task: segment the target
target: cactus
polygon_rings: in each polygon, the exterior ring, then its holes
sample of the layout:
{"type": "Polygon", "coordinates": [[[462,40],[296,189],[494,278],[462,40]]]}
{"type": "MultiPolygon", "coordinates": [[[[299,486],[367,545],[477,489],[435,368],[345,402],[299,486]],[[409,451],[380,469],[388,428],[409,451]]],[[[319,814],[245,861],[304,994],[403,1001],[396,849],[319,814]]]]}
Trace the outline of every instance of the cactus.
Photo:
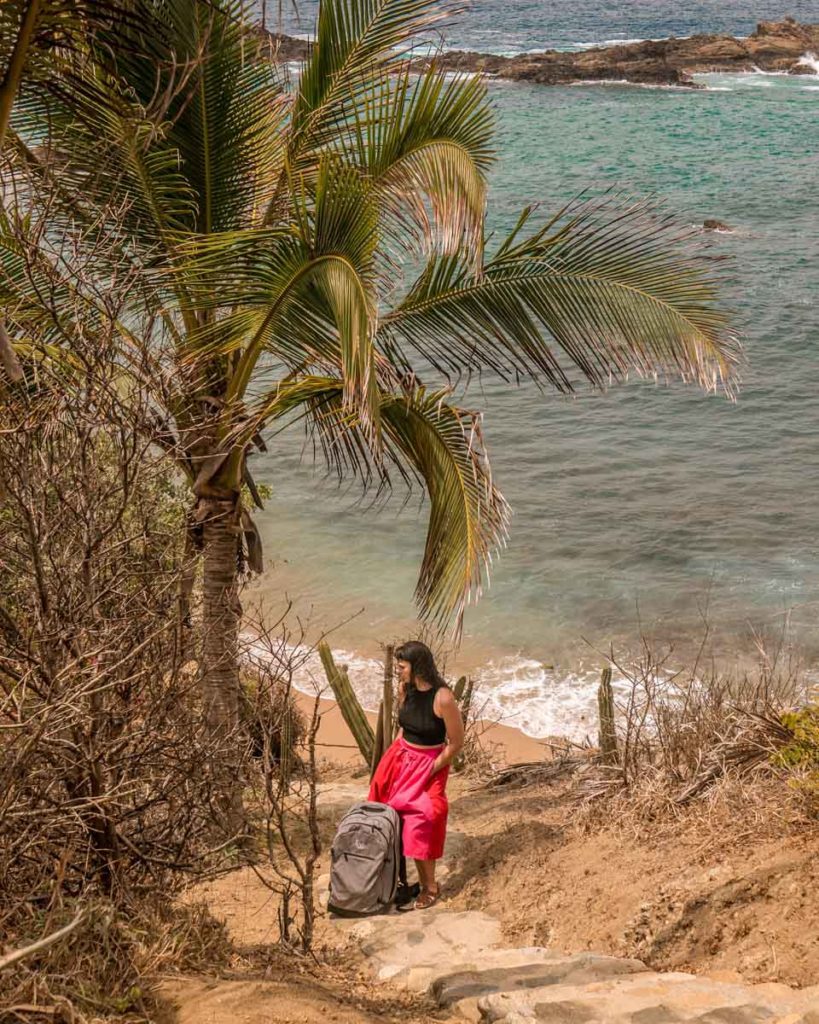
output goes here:
{"type": "Polygon", "coordinates": [[[352,734],[367,765],[371,765],[374,756],[375,736],[358,699],[354,692],[345,668],[337,668],[330,649],[325,641],[319,645],[319,654],[328,680],[345,721],[352,734]]]}
{"type": "Polygon", "coordinates": [[[468,724],[474,689],[474,680],[470,677],[466,683],[459,702],[461,711],[465,724],[468,724]]]}
{"type": "MultiPolygon", "coordinates": [[[[465,728],[469,728],[469,721],[474,685],[473,679],[462,675],[457,681],[453,690],[454,695],[459,707],[465,728]]],[[[462,752],[453,760],[453,770],[458,773],[464,769],[466,762],[466,755],[462,752]]]]}
{"type": "Polygon", "coordinates": [[[374,776],[379,763],[386,748],[384,727],[385,723],[385,711],[384,702],[381,701],[379,707],[373,747],[373,752],[370,765],[370,779],[374,776]]]}
{"type": "Polygon", "coordinates": [[[387,646],[385,652],[385,663],[383,685],[383,693],[379,708],[374,744],[373,757],[371,763],[371,778],[374,773],[382,757],[393,741],[395,734],[393,677],[393,646],[387,646]]]}
{"type": "Polygon", "coordinates": [[[617,764],[619,760],[614,714],[614,700],[611,682],[612,672],[608,666],[602,670],[600,685],[598,691],[599,729],[599,745],[603,762],[607,764],[617,764]]]}
{"type": "Polygon", "coordinates": [[[384,751],[390,746],[395,736],[393,674],[393,656],[394,648],[389,644],[385,651],[385,660],[383,690],[384,741],[384,751]]]}
{"type": "Polygon", "coordinates": [[[460,708],[465,723],[467,722],[470,710],[474,685],[473,679],[466,676],[461,676],[457,681],[453,689],[454,697],[460,708]]]}

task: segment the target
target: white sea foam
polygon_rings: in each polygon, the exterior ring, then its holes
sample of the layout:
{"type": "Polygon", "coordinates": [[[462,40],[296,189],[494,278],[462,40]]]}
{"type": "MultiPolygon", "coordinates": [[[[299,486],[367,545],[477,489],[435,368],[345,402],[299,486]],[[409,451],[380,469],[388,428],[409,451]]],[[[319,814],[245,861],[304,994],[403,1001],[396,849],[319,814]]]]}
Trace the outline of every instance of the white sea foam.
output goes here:
{"type": "Polygon", "coordinates": [[[566,84],[572,87],[605,86],[627,86],[631,88],[635,88],[651,90],[665,90],[687,92],[696,92],[691,87],[683,85],[633,82],[625,79],[589,79],[587,80],[580,80],[571,82],[566,84]]]}
{"type": "Polygon", "coordinates": [[[642,38],[615,38],[592,42],[578,42],[570,44],[571,49],[583,51],[596,48],[617,46],[622,45],[633,45],[646,42],[655,41],[665,41],[663,40],[654,40],[642,38]]]}
{"type": "MultiPolygon", "coordinates": [[[[241,639],[247,661],[253,664],[274,664],[288,662],[293,671],[293,686],[302,692],[310,694],[325,694],[329,688],[318,652],[304,645],[285,645],[272,647],[248,634],[243,634],[241,639]]],[[[376,709],[380,698],[383,675],[383,666],[381,662],[344,649],[334,648],[333,653],[336,663],[347,667],[351,681],[363,705],[369,710],[376,709]]]]}
{"type": "Polygon", "coordinates": [[[800,77],[784,72],[768,72],[758,68],[752,71],[743,72],[701,73],[694,76],[696,83],[706,86],[702,91],[706,92],[733,91],[748,89],[774,89],[778,90],[798,88],[807,88],[800,83],[805,81],[805,76],[800,77]]]}
{"type": "Polygon", "coordinates": [[[749,75],[760,76],[773,78],[778,77],[787,77],[790,73],[787,71],[768,71],[756,65],[752,65],[752,71],[744,74],[749,75]]]}
{"type": "Polygon", "coordinates": [[[806,66],[812,68],[815,74],[819,75],[819,59],[815,53],[811,52],[807,52],[798,60],[797,64],[801,66],[806,66]]]}
{"type": "Polygon", "coordinates": [[[491,78],[491,75],[483,75],[483,73],[478,71],[466,71],[461,70],[457,71],[445,71],[442,76],[443,80],[448,81],[468,79],[479,77],[484,77],[491,78]]]}
{"type": "Polygon", "coordinates": [[[514,727],[531,737],[564,736],[579,742],[596,729],[595,709],[599,672],[564,672],[522,656],[512,656],[488,663],[477,675],[475,704],[484,718],[514,727]]]}
{"type": "MultiPolygon", "coordinates": [[[[483,718],[513,727],[534,738],[561,736],[580,742],[596,730],[596,697],[600,669],[567,672],[520,655],[514,655],[491,661],[472,673],[476,681],[473,706],[483,718]]],[[[272,652],[261,642],[245,634],[243,641],[248,661],[264,664],[276,663],[280,659],[290,659],[294,669],[293,685],[303,693],[327,695],[328,686],[318,654],[309,648],[294,645],[272,652]]],[[[380,699],[383,679],[383,663],[379,660],[365,657],[353,651],[335,648],[333,653],[337,664],[346,665],[350,681],[366,710],[376,710],[380,699]]],[[[623,687],[622,681],[614,679],[615,691],[623,687]]]]}
{"type": "MultiPolygon", "coordinates": [[[[665,41],[667,37],[660,39],[632,38],[617,38],[594,41],[564,43],[546,42],[525,48],[516,48],[494,49],[479,44],[469,47],[445,47],[443,52],[477,52],[489,55],[510,58],[543,53],[547,51],[554,51],[570,53],[575,52],[583,52],[591,49],[624,45],[631,45],[653,41],[665,41]]],[[[680,39],[691,38],[686,36],[674,37],[680,39]]]]}

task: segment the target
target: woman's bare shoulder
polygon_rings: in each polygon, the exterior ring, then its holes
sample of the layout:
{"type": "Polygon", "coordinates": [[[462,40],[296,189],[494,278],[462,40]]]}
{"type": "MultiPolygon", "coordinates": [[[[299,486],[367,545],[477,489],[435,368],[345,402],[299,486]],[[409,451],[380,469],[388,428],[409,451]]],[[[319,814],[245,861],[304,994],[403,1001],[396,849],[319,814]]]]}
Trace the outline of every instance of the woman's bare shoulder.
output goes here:
{"type": "Polygon", "coordinates": [[[457,704],[452,690],[448,686],[444,685],[439,687],[436,691],[434,703],[436,707],[443,708],[454,706],[457,704]]]}

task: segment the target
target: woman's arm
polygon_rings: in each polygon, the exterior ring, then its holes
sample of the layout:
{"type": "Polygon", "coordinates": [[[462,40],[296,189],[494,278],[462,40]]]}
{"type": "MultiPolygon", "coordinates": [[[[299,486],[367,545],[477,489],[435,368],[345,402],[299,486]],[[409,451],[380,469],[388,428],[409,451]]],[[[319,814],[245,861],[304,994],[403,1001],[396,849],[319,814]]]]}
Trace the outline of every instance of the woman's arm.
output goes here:
{"type": "Polygon", "coordinates": [[[447,736],[447,743],[445,747],[437,757],[433,765],[433,774],[450,764],[461,750],[464,743],[464,725],[460,709],[451,690],[443,687],[436,692],[433,707],[436,714],[444,720],[447,736]]]}

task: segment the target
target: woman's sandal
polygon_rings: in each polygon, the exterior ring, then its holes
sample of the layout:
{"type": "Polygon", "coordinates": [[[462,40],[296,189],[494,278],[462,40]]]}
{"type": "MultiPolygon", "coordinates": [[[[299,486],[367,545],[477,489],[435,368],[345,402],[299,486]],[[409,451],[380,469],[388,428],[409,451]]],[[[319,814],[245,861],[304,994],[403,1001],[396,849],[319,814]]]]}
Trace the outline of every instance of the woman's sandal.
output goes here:
{"type": "Polygon", "coordinates": [[[414,903],[414,909],[418,910],[429,909],[437,903],[440,897],[440,887],[434,893],[426,889],[422,890],[420,894],[416,899],[414,903]]]}

